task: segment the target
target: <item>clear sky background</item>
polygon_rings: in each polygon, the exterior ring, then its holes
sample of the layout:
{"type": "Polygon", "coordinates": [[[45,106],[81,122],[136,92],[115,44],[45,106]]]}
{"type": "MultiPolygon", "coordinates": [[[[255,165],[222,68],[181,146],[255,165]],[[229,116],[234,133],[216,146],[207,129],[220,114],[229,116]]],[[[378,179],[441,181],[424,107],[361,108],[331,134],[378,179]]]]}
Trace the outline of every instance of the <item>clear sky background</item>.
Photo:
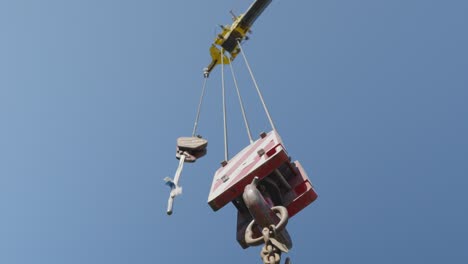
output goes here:
{"type": "MultiPolygon", "coordinates": [[[[203,1],[55,0],[0,0],[0,264],[205,263],[260,263],[259,248],[242,250],[235,240],[236,209],[230,204],[215,214],[206,203],[213,175],[223,157],[220,72],[218,67],[209,80],[207,94],[198,132],[209,140],[208,156],[185,167],[181,180],[185,192],[176,199],[174,216],[168,217],[165,213],[169,189],[164,185],[163,178],[174,174],[178,163],[175,157],[175,139],[191,133],[202,82],[202,69],[210,60],[208,49],[219,24],[231,23],[229,9],[241,14],[250,4],[250,0],[203,1]]],[[[295,244],[290,254],[294,263],[468,263],[468,105],[468,2],[461,0],[423,0],[297,1],[275,0],[253,27],[253,35],[244,47],[290,156],[301,161],[319,194],[319,199],[292,219],[288,227],[295,244]]],[[[270,128],[240,58],[234,62],[255,136],[270,128]]],[[[248,144],[232,83],[226,70],[231,156],[248,144]]]]}

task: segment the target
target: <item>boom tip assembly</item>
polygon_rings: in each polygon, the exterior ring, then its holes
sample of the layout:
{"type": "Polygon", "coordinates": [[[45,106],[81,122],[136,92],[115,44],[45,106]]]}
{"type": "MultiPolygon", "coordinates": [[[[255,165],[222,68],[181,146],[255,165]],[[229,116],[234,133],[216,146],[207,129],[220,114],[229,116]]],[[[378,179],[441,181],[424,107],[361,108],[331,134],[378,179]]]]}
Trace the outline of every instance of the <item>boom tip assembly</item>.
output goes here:
{"type": "Polygon", "coordinates": [[[207,78],[216,65],[223,63],[224,64],[228,64],[236,58],[240,51],[238,43],[248,39],[247,33],[252,33],[250,29],[255,21],[259,17],[272,1],[273,0],[256,0],[243,15],[236,16],[231,10],[230,12],[233,17],[233,23],[230,25],[220,26],[222,30],[220,34],[218,34],[210,49],[210,53],[212,60],[210,64],[204,69],[204,76],[207,78]],[[221,55],[227,52],[231,55],[229,59],[226,56],[221,63],[221,55]]]}

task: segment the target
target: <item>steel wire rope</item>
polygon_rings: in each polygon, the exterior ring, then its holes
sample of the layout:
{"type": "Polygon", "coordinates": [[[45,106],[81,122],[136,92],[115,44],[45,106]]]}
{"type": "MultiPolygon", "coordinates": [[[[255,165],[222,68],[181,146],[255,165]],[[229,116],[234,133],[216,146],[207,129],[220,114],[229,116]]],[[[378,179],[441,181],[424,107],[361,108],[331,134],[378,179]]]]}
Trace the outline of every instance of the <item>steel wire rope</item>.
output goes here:
{"type": "Polygon", "coordinates": [[[244,121],[249,139],[249,140],[252,145],[253,141],[250,128],[246,114],[242,98],[240,92],[235,74],[233,68],[231,59],[228,57],[230,68],[232,75],[234,83],[237,93],[244,121]]]}
{"type": "Polygon", "coordinates": [[[228,141],[227,122],[227,114],[226,107],[225,90],[224,71],[224,49],[221,49],[221,55],[220,53],[221,61],[221,71],[222,91],[222,97],[223,113],[224,133],[224,139],[225,153],[224,153],[226,163],[228,160],[228,141]]]}
{"type": "Polygon", "coordinates": [[[208,77],[205,73],[204,79],[201,96],[200,97],[199,103],[195,120],[192,135],[192,137],[194,137],[196,133],[198,127],[199,117],[200,119],[201,108],[205,94],[205,90],[208,77]]]}
{"type": "Polygon", "coordinates": [[[252,79],[253,82],[261,101],[265,112],[269,120],[271,126],[274,131],[276,131],[276,128],[270,114],[265,102],[262,94],[257,83],[248,61],[239,40],[237,40],[238,45],[245,62],[252,79]]]}

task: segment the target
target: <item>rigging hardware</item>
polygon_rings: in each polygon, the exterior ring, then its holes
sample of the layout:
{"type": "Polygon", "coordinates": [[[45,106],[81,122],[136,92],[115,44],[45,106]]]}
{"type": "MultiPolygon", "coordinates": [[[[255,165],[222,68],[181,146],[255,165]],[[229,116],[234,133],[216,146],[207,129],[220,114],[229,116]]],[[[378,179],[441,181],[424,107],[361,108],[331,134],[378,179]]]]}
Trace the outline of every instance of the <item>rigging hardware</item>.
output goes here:
{"type": "Polygon", "coordinates": [[[216,65],[221,64],[229,64],[227,59],[220,60],[219,52],[223,49],[231,55],[230,61],[233,61],[237,56],[240,51],[238,48],[238,42],[248,39],[247,34],[251,32],[250,28],[256,20],[259,17],[272,1],[273,0],[256,0],[248,9],[245,14],[237,16],[231,11],[231,15],[233,15],[234,22],[230,25],[225,26],[221,26],[223,32],[219,33],[210,48],[210,53],[212,60],[210,64],[204,70],[209,73],[213,70],[216,65]]]}
{"type": "MultiPolygon", "coordinates": [[[[317,195],[311,182],[301,164],[297,161],[292,162],[279,135],[261,91],[242,47],[242,42],[248,39],[248,34],[253,23],[273,0],[256,0],[249,8],[246,13],[237,16],[231,11],[234,23],[229,26],[221,26],[222,32],[216,38],[210,48],[211,62],[204,70],[204,78],[202,90],[192,133],[192,137],[184,137],[178,138],[176,156],[180,160],[174,179],[165,178],[166,184],[171,187],[167,213],[172,214],[174,198],[181,193],[182,189],[179,185],[180,176],[185,162],[194,162],[199,158],[205,155],[208,141],[196,135],[208,78],[216,65],[221,64],[221,83],[224,141],[224,160],[219,168],[215,173],[208,198],[208,203],[215,212],[231,202],[237,207],[237,242],[244,248],[264,244],[261,253],[261,258],[264,264],[280,264],[281,253],[287,253],[292,247],[292,240],[286,228],[289,218],[295,215],[317,199],[317,195]],[[272,129],[269,133],[262,132],[257,140],[253,139],[237,80],[232,63],[239,53],[241,53],[256,91],[272,129]],[[230,159],[228,149],[228,127],[224,65],[229,65],[237,94],[250,144],[230,159]]],[[[291,259],[287,258],[285,263],[289,264],[291,259]]]]}

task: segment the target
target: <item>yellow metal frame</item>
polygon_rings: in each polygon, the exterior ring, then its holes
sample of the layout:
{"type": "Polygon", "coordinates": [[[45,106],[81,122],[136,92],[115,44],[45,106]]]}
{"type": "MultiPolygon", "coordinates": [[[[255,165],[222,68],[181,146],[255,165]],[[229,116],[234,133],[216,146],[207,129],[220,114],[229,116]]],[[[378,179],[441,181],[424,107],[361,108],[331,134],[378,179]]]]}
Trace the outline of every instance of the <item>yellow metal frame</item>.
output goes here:
{"type": "MultiPolygon", "coordinates": [[[[236,17],[232,25],[222,26],[222,32],[219,34],[217,36],[210,48],[210,54],[212,58],[211,62],[205,70],[205,73],[209,74],[216,65],[221,64],[220,58],[221,56],[221,51],[224,50],[222,46],[233,34],[237,35],[236,41],[242,42],[247,36],[250,31],[250,27],[242,26],[240,22],[243,20],[244,14],[236,17]]],[[[234,49],[231,52],[227,51],[230,55],[230,59],[224,56],[223,64],[228,64],[236,58],[240,51],[237,42],[234,49]]]]}

